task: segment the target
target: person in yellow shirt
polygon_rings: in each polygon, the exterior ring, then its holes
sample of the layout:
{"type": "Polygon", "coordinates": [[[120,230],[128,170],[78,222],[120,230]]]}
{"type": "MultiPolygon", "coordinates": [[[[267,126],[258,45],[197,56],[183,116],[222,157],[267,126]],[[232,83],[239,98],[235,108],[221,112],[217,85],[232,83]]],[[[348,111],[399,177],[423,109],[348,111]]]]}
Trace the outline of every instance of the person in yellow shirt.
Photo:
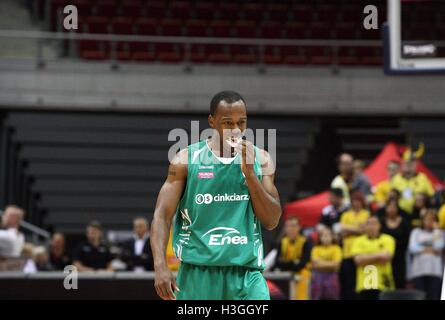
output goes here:
{"type": "Polygon", "coordinates": [[[438,213],[438,220],[439,228],[441,229],[445,229],[445,204],[441,206],[438,213]]]}
{"type": "Polygon", "coordinates": [[[377,205],[378,208],[383,208],[386,204],[386,200],[387,202],[392,187],[391,182],[392,178],[399,172],[400,168],[400,162],[393,160],[388,161],[387,169],[388,179],[380,182],[376,185],[374,193],[374,201],[377,205]]]}
{"type": "Polygon", "coordinates": [[[378,300],[381,291],[394,290],[394,283],[392,267],[392,261],[395,250],[395,241],[393,237],[389,235],[380,233],[381,225],[377,216],[372,216],[367,219],[365,227],[365,234],[355,239],[351,249],[351,253],[357,266],[356,287],[359,299],[366,300],[378,300]]]}
{"type": "Polygon", "coordinates": [[[413,212],[416,194],[424,193],[429,197],[434,196],[434,188],[431,182],[427,176],[421,172],[417,172],[417,161],[423,154],[423,146],[422,144],[418,151],[414,153],[409,149],[403,154],[402,171],[394,176],[391,181],[391,187],[397,189],[401,195],[399,202],[400,208],[409,214],[413,212]]]}
{"type": "Polygon", "coordinates": [[[370,215],[369,211],[365,209],[365,204],[366,204],[364,196],[359,192],[354,192],[351,196],[351,209],[343,213],[340,219],[340,232],[342,237],[343,253],[343,259],[341,264],[340,273],[341,295],[341,300],[352,300],[356,299],[355,282],[355,273],[356,269],[351,252],[351,247],[355,238],[363,233],[363,226],[370,215]]]}
{"type": "Polygon", "coordinates": [[[180,261],[176,256],[173,249],[172,242],[172,229],[170,232],[169,240],[166,251],[166,255],[168,267],[171,271],[176,271],[179,269],[180,261]]]}
{"type": "Polygon", "coordinates": [[[311,298],[314,300],[335,300],[339,299],[340,291],[338,273],[342,257],[341,248],[335,243],[333,234],[331,229],[325,228],[320,231],[319,234],[320,244],[313,247],[311,254],[312,277],[311,282],[311,298]]]}
{"type": "Polygon", "coordinates": [[[282,271],[293,271],[298,275],[299,279],[295,284],[294,298],[297,300],[308,300],[310,292],[310,279],[311,275],[308,264],[309,265],[312,246],[311,240],[301,235],[301,226],[297,217],[293,216],[286,220],[284,228],[284,235],[279,244],[277,250],[277,254],[274,265],[274,269],[278,269],[282,271]]]}

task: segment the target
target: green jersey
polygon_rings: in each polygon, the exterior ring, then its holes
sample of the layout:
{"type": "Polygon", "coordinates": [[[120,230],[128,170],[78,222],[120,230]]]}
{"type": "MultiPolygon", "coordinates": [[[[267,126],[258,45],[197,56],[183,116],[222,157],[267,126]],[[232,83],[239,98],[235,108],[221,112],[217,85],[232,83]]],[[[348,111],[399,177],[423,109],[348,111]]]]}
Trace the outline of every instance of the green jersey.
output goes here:
{"type": "MultiPolygon", "coordinates": [[[[185,189],[176,211],[173,234],[173,248],[177,257],[183,262],[195,265],[210,266],[240,266],[264,270],[263,253],[263,247],[260,222],[255,216],[248,188],[240,166],[241,156],[237,155],[233,158],[219,158],[211,151],[206,139],[188,146],[188,175],[185,189]]],[[[259,149],[255,147],[255,158],[254,169],[257,176],[261,180],[261,166],[259,160],[259,149]]]]}

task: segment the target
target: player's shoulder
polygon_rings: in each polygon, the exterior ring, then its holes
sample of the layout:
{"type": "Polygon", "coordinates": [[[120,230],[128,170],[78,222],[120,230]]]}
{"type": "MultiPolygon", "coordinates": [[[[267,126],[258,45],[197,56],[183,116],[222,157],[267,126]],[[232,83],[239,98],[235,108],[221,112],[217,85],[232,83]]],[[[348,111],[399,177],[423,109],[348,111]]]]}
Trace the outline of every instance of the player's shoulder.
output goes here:
{"type": "Polygon", "coordinates": [[[186,148],[184,148],[177,152],[170,161],[171,164],[174,165],[187,165],[188,160],[188,156],[189,152],[188,147],[186,148]]]}

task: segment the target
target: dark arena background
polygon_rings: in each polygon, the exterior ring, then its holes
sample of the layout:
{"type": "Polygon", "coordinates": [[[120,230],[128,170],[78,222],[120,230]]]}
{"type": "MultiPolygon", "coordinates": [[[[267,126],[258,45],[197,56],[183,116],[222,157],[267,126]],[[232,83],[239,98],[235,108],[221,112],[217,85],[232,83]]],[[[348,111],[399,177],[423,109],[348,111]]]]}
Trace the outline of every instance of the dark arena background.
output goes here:
{"type": "MultiPolygon", "coordinates": [[[[178,141],[174,129],[190,136],[197,122],[199,132],[207,128],[210,101],[217,92],[229,89],[240,93],[246,101],[249,129],[276,130],[276,144],[266,139],[265,148],[275,152],[276,171],[275,178],[283,212],[278,228],[263,232],[266,280],[273,300],[353,299],[370,298],[361,291],[358,260],[352,257],[346,246],[367,233],[369,221],[358,216],[377,216],[381,234],[391,234],[395,243],[390,260],[375,268],[385,267],[394,284],[369,288],[375,299],[440,299],[444,266],[445,191],[445,1],[370,0],[366,1],[332,0],[223,1],[137,0],[1,0],[0,5],[0,208],[3,214],[0,235],[0,299],[159,299],[154,288],[153,260],[148,239],[157,196],[167,174],[169,149],[178,141]],[[323,235],[329,231],[341,256],[321,255],[323,235]],[[328,273],[335,279],[325,280],[319,258],[335,264],[328,273]],[[386,168],[395,165],[392,176],[386,168]]],[[[175,272],[179,265],[170,242],[167,252],[169,267],[175,272]]]]}

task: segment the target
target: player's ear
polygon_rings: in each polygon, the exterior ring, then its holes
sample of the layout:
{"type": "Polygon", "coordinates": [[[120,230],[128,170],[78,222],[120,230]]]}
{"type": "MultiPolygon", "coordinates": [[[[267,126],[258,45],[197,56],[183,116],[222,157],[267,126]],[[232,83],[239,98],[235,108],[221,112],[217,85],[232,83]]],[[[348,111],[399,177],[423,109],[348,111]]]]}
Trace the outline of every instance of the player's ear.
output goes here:
{"type": "Polygon", "coordinates": [[[209,113],[208,120],[209,125],[211,128],[215,128],[215,121],[214,117],[210,114],[209,113]]]}

